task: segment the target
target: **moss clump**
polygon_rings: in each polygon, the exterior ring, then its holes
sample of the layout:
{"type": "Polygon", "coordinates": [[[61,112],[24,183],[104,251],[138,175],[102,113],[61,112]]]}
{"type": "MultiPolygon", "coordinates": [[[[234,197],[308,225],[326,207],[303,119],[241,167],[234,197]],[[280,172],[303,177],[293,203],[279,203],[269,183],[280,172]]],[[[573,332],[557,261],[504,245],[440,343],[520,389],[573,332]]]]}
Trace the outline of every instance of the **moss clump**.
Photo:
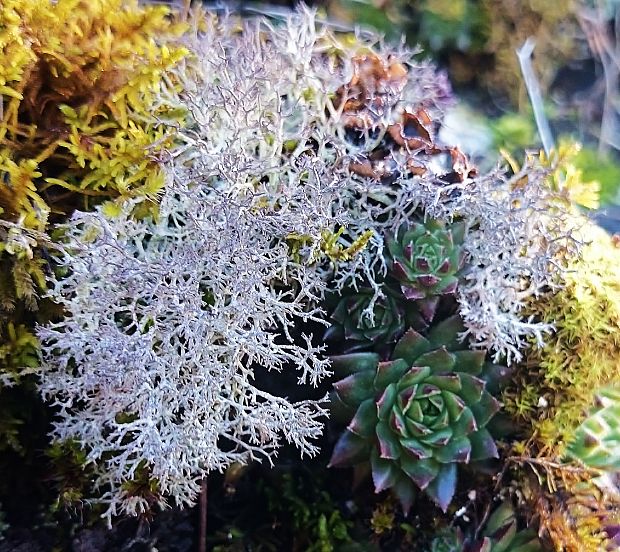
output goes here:
{"type": "Polygon", "coordinates": [[[48,213],[66,214],[76,203],[66,192],[89,198],[156,194],[163,184],[156,162],[144,154],[150,148],[159,150],[171,133],[158,120],[179,119],[174,106],[159,97],[161,90],[171,83],[167,74],[188,52],[173,41],[184,27],[170,22],[168,9],[160,6],[140,7],[135,0],[64,0],[57,2],[46,0],[7,0],[0,11],[0,90],[3,106],[0,128],[0,167],[3,177],[0,187],[0,205],[4,210],[4,218],[21,219],[26,227],[43,229],[48,213]]]}
{"type": "Polygon", "coordinates": [[[560,550],[566,552],[597,552],[614,549],[608,547],[611,543],[607,530],[617,524],[617,500],[607,492],[598,487],[590,470],[566,466],[540,459],[523,467],[520,476],[520,493],[527,507],[528,517],[536,521],[538,528],[538,534],[546,545],[545,550],[560,550]]]}
{"type": "Polygon", "coordinates": [[[594,403],[596,393],[599,387],[620,382],[620,249],[611,237],[593,224],[585,221],[580,233],[585,244],[579,258],[570,263],[562,289],[547,295],[532,305],[532,314],[543,321],[553,323],[557,329],[543,348],[533,350],[520,370],[520,383],[505,394],[504,399],[508,411],[530,424],[540,445],[555,455],[562,455],[566,445],[594,403]]]}

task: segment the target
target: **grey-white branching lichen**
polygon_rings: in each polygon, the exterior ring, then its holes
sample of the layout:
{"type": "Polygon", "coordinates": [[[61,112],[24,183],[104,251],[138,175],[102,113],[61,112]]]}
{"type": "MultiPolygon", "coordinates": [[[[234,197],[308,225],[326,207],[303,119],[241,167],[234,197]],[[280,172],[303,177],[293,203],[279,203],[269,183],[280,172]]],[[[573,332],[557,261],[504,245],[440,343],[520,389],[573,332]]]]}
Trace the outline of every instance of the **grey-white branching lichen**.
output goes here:
{"type": "Polygon", "coordinates": [[[76,214],[66,228],[62,271],[52,278],[50,296],[66,310],[63,320],[39,329],[43,353],[41,392],[60,410],[54,433],[58,439],[75,439],[84,446],[96,468],[108,515],[140,512],[149,506],[146,498],[132,494],[125,483],[145,469],[156,484],[161,506],[169,496],[178,504],[193,504],[204,476],[233,462],[272,457],[283,438],[309,455],[317,452],[312,440],[320,434],[325,411],[319,401],[292,402],[259,389],[253,378],[257,370],[299,369],[299,382],[315,385],[329,373],[329,363],[309,336],[291,336],[291,327],[309,320],[326,321],[318,306],[325,289],[340,291],[363,279],[381,296],[384,273],[383,239],[422,207],[431,217],[464,218],[469,226],[465,246],[471,267],[458,297],[472,343],[515,359],[530,336],[540,338],[546,327],[521,317],[526,298],[554,282],[550,265],[565,244],[562,216],[542,213],[550,195],[535,177],[517,185],[496,173],[478,178],[456,151],[435,149],[416,164],[415,140],[430,140],[450,96],[444,78],[409,52],[366,38],[342,39],[317,24],[313,13],[303,9],[281,24],[207,17],[200,33],[188,40],[196,59],[177,70],[192,124],[179,132],[179,145],[166,162],[168,181],[156,216],[135,217],[135,204],[126,204],[119,215],[108,219],[102,211],[76,214]],[[399,149],[378,158],[375,153],[387,135],[399,149]],[[441,176],[457,171],[459,179],[447,183],[441,176]]]}
{"type": "Polygon", "coordinates": [[[70,252],[66,258],[67,274],[53,283],[52,297],[68,312],[62,322],[39,330],[44,344],[44,375],[41,390],[61,411],[55,430],[57,437],[75,439],[87,446],[89,459],[101,466],[99,484],[110,485],[103,498],[110,501],[111,515],[121,510],[132,514],[147,506],[141,497],[130,496],[122,487],[145,463],[162,496],[173,496],[178,503],[192,503],[205,472],[274,453],[281,435],[310,455],[317,451],[311,440],[321,434],[323,409],[314,401],[294,403],[262,391],[252,384],[254,366],[278,370],[289,363],[298,367],[300,382],[315,383],[327,373],[327,363],[308,339],[297,345],[290,339],[279,339],[297,319],[309,319],[316,315],[305,307],[317,281],[301,267],[288,264],[286,245],[275,238],[286,230],[287,221],[253,209],[252,204],[199,185],[191,189],[172,182],[161,202],[158,220],[134,220],[126,211],[111,221],[97,213],[76,215],[68,230],[70,252]]]}

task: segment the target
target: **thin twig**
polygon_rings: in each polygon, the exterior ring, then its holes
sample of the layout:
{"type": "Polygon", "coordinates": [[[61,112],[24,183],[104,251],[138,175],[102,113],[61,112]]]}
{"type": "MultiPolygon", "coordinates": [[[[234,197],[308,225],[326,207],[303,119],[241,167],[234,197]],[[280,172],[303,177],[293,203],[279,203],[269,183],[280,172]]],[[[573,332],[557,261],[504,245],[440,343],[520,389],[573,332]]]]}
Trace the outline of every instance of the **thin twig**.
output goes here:
{"type": "Polygon", "coordinates": [[[538,131],[545,153],[549,156],[550,152],[554,147],[554,141],[548,121],[545,115],[542,97],[539,84],[532,66],[531,57],[535,47],[535,42],[533,38],[529,37],[520,49],[516,50],[525,85],[530,99],[538,131]]]}
{"type": "Polygon", "coordinates": [[[522,464],[538,465],[548,470],[555,469],[569,473],[592,474],[598,473],[597,470],[583,466],[573,466],[556,462],[541,458],[532,458],[517,456],[511,456],[506,459],[507,461],[522,464]]]}
{"type": "MultiPolygon", "coordinates": [[[[578,13],[578,19],[592,52],[598,59],[602,67],[605,90],[598,149],[600,155],[607,152],[610,146],[620,150],[620,145],[617,140],[618,129],[617,124],[618,111],[616,107],[618,85],[620,78],[620,46],[609,31],[605,12],[599,4],[598,9],[581,9],[578,13]]],[[[615,20],[616,28],[619,20],[619,10],[617,10],[615,20]]]]}

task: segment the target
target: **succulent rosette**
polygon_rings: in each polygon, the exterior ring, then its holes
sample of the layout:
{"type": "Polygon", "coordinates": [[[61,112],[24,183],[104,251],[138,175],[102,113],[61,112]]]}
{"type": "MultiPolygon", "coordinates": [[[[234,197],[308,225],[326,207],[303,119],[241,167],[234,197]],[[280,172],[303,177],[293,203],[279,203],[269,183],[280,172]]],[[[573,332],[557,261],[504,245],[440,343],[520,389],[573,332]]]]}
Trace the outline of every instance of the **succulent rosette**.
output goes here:
{"type": "Polygon", "coordinates": [[[400,282],[403,293],[408,299],[423,300],[438,296],[454,293],[458,285],[458,273],[463,266],[464,256],[462,245],[466,228],[464,223],[460,222],[447,225],[441,221],[432,219],[425,222],[414,222],[408,227],[402,227],[395,236],[387,240],[389,256],[390,275],[400,282]]]}
{"type": "Polygon", "coordinates": [[[405,299],[399,291],[395,291],[386,286],[381,296],[376,297],[373,289],[361,289],[354,293],[343,296],[338,303],[331,316],[332,324],[325,334],[325,339],[332,340],[339,340],[345,344],[344,352],[352,352],[372,348],[382,348],[394,344],[404,333],[407,328],[424,326],[425,322],[420,313],[413,303],[405,299]]]}
{"type": "Polygon", "coordinates": [[[519,530],[513,507],[507,502],[503,502],[494,512],[489,519],[482,535],[478,538],[467,538],[461,530],[451,528],[444,530],[433,539],[429,552],[542,552],[543,548],[534,530],[528,528],[519,530]]]}
{"type": "Polygon", "coordinates": [[[587,466],[596,469],[614,471],[620,470],[620,388],[609,387],[599,390],[593,411],[576,430],[573,440],[569,444],[567,450],[569,457],[577,459],[587,466]]]}
{"type": "Polygon", "coordinates": [[[491,435],[485,427],[499,408],[499,402],[487,391],[484,376],[500,368],[486,363],[484,351],[463,350],[457,335],[464,329],[459,316],[453,316],[435,326],[426,337],[410,328],[396,344],[391,360],[382,362],[376,353],[354,353],[333,358],[332,366],[336,372],[347,376],[335,383],[334,410],[341,416],[348,412],[352,419],[336,444],[329,466],[358,466],[369,462],[376,492],[391,488],[407,513],[410,508],[417,488],[424,490],[444,512],[455,494],[457,475],[457,464],[497,457],[497,448],[491,435]]]}

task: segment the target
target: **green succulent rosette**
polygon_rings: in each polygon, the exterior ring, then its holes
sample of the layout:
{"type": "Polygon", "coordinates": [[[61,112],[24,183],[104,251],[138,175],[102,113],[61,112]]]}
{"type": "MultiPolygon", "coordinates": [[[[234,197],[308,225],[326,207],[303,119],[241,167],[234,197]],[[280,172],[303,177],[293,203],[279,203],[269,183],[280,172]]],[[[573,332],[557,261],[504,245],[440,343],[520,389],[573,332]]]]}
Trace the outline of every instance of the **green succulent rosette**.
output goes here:
{"type": "Polygon", "coordinates": [[[576,459],[589,467],[606,471],[620,471],[620,389],[611,387],[599,390],[593,411],[576,430],[573,440],[569,443],[567,451],[569,457],[576,459]]]}
{"type": "Polygon", "coordinates": [[[417,222],[408,227],[401,228],[397,235],[387,240],[390,275],[398,281],[406,298],[414,300],[425,300],[433,297],[454,293],[458,285],[458,273],[463,266],[464,256],[462,245],[466,227],[464,223],[459,222],[448,225],[438,220],[429,220],[425,222],[417,222]]]}
{"type": "Polygon", "coordinates": [[[444,512],[455,494],[457,475],[457,465],[498,456],[493,438],[485,427],[501,405],[486,389],[486,383],[482,376],[498,367],[485,363],[485,352],[462,349],[458,336],[464,329],[459,316],[453,316],[435,326],[426,338],[410,328],[396,344],[391,360],[382,362],[376,353],[355,353],[333,357],[332,368],[345,377],[335,383],[334,410],[341,418],[348,412],[352,419],[336,444],[329,466],[357,466],[369,462],[376,492],[391,488],[407,513],[410,509],[417,488],[424,490],[444,512]]]}
{"type": "Polygon", "coordinates": [[[434,538],[428,552],[543,552],[543,548],[535,532],[531,528],[518,530],[517,521],[513,509],[509,502],[503,502],[494,512],[489,519],[483,532],[479,538],[466,538],[460,529],[449,528],[442,531],[434,538]]]}
{"type": "Polygon", "coordinates": [[[454,528],[444,528],[436,534],[431,543],[428,552],[465,552],[465,541],[464,536],[460,528],[452,529],[454,528]]]}
{"type": "Polygon", "coordinates": [[[346,353],[373,348],[377,349],[394,344],[404,333],[408,327],[425,327],[425,320],[422,314],[413,302],[405,299],[400,292],[384,286],[382,295],[376,299],[373,289],[361,289],[356,292],[343,296],[338,303],[331,316],[332,324],[325,334],[325,339],[342,342],[344,346],[342,350],[346,353]]]}

